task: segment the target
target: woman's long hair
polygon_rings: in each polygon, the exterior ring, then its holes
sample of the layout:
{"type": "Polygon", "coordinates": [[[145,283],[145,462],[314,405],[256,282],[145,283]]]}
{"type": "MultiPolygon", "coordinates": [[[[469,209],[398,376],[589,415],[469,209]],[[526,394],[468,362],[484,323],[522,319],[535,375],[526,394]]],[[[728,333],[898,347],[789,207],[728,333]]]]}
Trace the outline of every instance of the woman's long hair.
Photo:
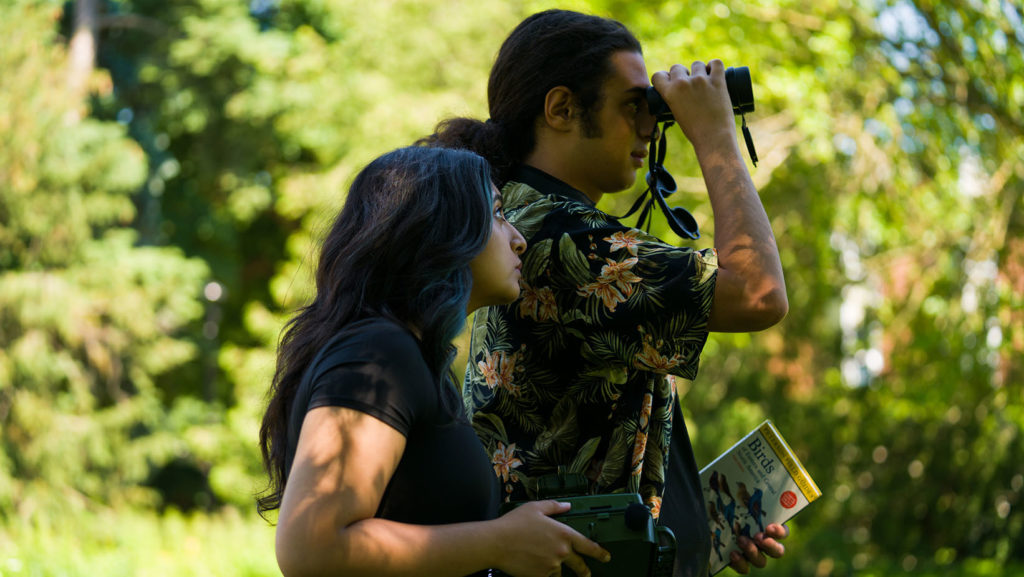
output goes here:
{"type": "Polygon", "coordinates": [[[623,24],[615,20],[564,10],[547,10],[528,17],[517,26],[502,45],[490,74],[488,89],[489,118],[486,122],[468,118],[451,118],[440,123],[433,134],[420,140],[420,144],[473,150],[491,162],[495,182],[501,187],[508,179],[510,170],[523,162],[536,145],[535,120],[542,114],[547,93],[554,87],[565,86],[571,90],[581,113],[584,130],[591,136],[600,136],[593,120],[602,96],[601,87],[612,71],[611,56],[620,51],[642,52],[641,44],[623,24]]]}
{"type": "Polygon", "coordinates": [[[286,480],[287,425],[296,392],[304,373],[316,354],[344,325],[368,316],[386,316],[418,329],[425,360],[438,380],[447,369],[454,352],[451,342],[464,327],[471,284],[470,261],[483,249],[489,238],[493,206],[489,164],[480,156],[468,151],[410,146],[390,152],[371,162],[353,181],[343,207],[323,243],[315,278],[317,296],[287,323],[279,344],[276,370],[269,393],[269,401],[260,430],[261,456],[270,481],[268,490],[256,500],[261,515],[280,506],[286,480]]]}

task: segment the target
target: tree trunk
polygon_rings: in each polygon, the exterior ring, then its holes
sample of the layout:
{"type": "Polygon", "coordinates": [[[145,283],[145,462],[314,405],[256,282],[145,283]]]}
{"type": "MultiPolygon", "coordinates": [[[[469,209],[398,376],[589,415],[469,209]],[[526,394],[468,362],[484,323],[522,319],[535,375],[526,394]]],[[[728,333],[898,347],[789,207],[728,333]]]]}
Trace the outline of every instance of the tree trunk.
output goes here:
{"type": "Polygon", "coordinates": [[[89,83],[95,64],[97,49],[97,37],[98,21],[97,8],[98,0],[76,0],[74,10],[74,27],[72,36],[69,46],[69,54],[68,87],[73,97],[82,103],[79,119],[85,114],[84,101],[88,92],[89,83]]]}

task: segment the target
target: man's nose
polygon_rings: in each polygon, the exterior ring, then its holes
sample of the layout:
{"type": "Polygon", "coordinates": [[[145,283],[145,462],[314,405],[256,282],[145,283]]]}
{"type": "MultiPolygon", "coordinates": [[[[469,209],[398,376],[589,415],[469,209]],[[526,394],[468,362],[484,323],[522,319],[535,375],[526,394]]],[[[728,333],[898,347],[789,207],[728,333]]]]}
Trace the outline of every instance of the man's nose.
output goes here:
{"type": "Polygon", "coordinates": [[[655,116],[650,114],[645,105],[642,110],[638,113],[637,122],[637,130],[642,139],[648,142],[652,140],[657,139],[660,135],[656,118],[655,116]]]}

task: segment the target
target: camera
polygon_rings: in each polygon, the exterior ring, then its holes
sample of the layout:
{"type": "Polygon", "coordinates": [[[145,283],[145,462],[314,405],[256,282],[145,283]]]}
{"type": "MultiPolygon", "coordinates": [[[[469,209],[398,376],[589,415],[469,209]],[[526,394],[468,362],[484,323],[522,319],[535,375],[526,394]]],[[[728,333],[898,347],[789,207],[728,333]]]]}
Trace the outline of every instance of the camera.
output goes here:
{"type": "MultiPolygon", "coordinates": [[[[589,558],[584,559],[593,577],[671,577],[676,551],[676,538],[668,527],[656,525],[651,512],[637,493],[622,493],[593,495],[585,494],[588,483],[583,475],[576,473],[565,473],[563,466],[558,473],[540,477],[538,485],[538,498],[558,500],[572,504],[570,510],[552,517],[599,544],[611,553],[613,559],[605,564],[589,558]]],[[[522,504],[522,501],[503,504],[502,514],[522,504]]]]}
{"type": "Polygon", "coordinates": [[[560,499],[571,504],[570,511],[553,517],[601,545],[613,555],[609,563],[596,562],[589,558],[584,559],[594,577],[670,577],[676,552],[676,538],[669,528],[656,525],[648,508],[642,504],[640,495],[626,493],[568,497],[560,499]]]}
{"type": "MultiPolygon", "coordinates": [[[[733,109],[735,115],[740,115],[755,111],[750,72],[747,66],[726,68],[725,77],[727,89],[733,109]]],[[[658,122],[671,121],[673,117],[671,110],[659,93],[652,86],[647,88],[646,97],[650,114],[656,117],[658,122]]]]}

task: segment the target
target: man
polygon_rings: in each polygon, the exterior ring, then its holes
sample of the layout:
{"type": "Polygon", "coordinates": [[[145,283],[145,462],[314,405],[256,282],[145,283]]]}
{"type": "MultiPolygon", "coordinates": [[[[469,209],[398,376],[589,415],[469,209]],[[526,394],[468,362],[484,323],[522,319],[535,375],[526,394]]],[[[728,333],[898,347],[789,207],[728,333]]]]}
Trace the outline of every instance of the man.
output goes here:
{"type": "MultiPolygon", "coordinates": [[[[464,397],[509,500],[536,498],[540,479],[560,471],[585,475],[590,493],[638,492],[656,515],[678,535],[677,575],[706,575],[710,538],[695,460],[675,394],[674,377],[694,378],[708,331],[757,331],[781,321],[788,309],[783,276],[771,227],[740,154],[721,61],[695,62],[691,70],[679,65],[651,77],[694,149],[705,179],[715,217],[715,248],[697,251],[672,247],[595,209],[603,195],[631,188],[656,130],[643,95],[649,83],[639,41],[617,21],[554,9],[524,19],[503,44],[489,78],[490,120],[450,119],[423,143],[474,149],[492,162],[495,180],[503,189],[507,217],[529,242],[523,258],[522,297],[513,305],[484,309],[475,316],[464,397]]],[[[745,556],[735,555],[730,565],[741,573],[782,554],[787,528],[770,524],[763,533],[741,543],[745,556]]]]}

